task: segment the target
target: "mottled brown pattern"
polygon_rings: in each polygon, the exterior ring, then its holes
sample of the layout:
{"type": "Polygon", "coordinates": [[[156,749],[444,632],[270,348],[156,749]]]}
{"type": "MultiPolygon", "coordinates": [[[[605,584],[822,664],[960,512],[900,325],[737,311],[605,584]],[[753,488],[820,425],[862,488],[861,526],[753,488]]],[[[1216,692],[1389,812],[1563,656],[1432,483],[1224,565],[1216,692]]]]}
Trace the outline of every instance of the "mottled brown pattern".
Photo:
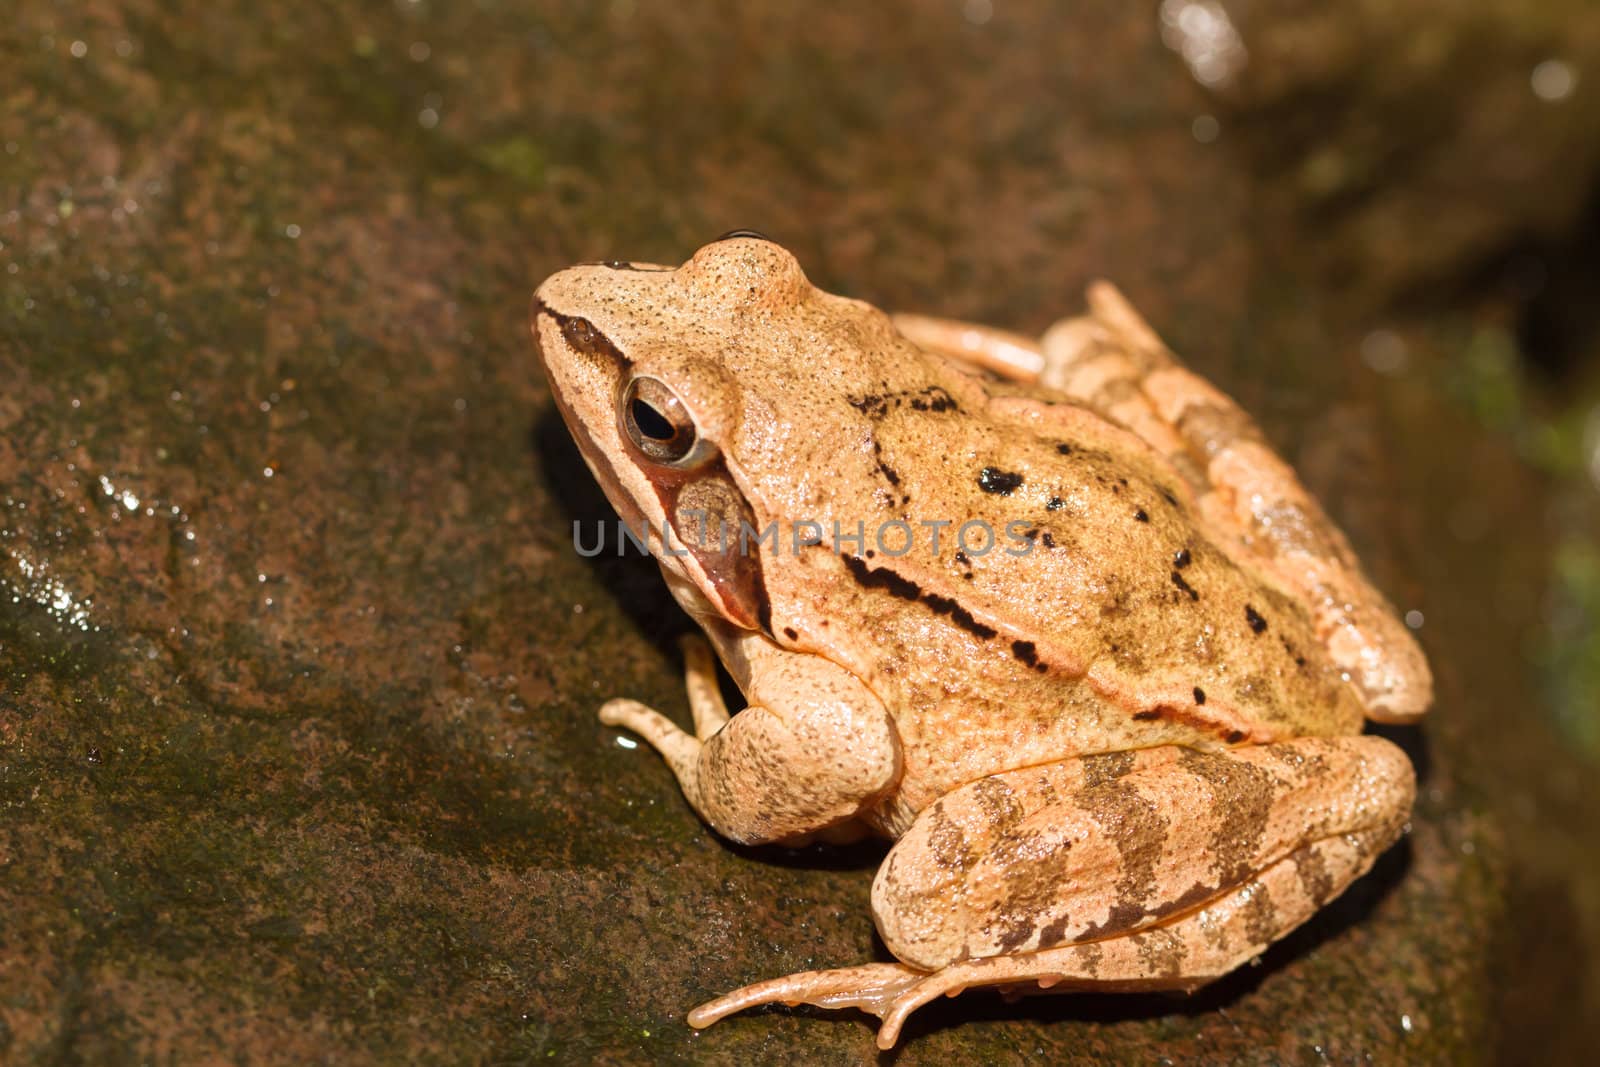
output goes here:
{"type": "Polygon", "coordinates": [[[1336,883],[1320,853],[1307,847],[1296,850],[1289,858],[1296,868],[1296,873],[1307,896],[1319,907],[1330,899],[1336,888],[1336,883]]]}
{"type": "Polygon", "coordinates": [[[934,862],[941,868],[950,872],[964,874],[970,867],[978,855],[977,850],[968,842],[965,831],[945,814],[942,800],[924,813],[930,824],[928,839],[934,862]]]}
{"type": "Polygon", "coordinates": [[[1187,949],[1183,940],[1167,930],[1156,928],[1131,935],[1147,974],[1154,977],[1176,977],[1181,973],[1187,949]]]}
{"type": "Polygon", "coordinates": [[[1178,421],[1178,427],[1193,450],[1203,457],[1209,457],[1240,440],[1255,441],[1260,439],[1259,431],[1249,417],[1235,406],[1195,405],[1184,409],[1178,421]]]}
{"type": "Polygon", "coordinates": [[[1253,871],[1261,845],[1277,787],[1271,775],[1259,767],[1221,755],[1185,750],[1181,757],[1182,767],[1209,783],[1213,796],[1212,805],[1217,815],[1217,827],[1208,847],[1220,885],[1231,885],[1240,881],[1253,871]]]}
{"type": "Polygon", "coordinates": [[[1087,790],[1119,779],[1128,774],[1135,766],[1135,752],[1114,752],[1084,757],[1079,761],[1083,776],[1083,785],[1087,790]]]}
{"type": "Polygon", "coordinates": [[[1121,858],[1122,869],[1115,885],[1115,901],[1106,920],[1087,928],[1078,936],[1083,940],[1095,939],[1127,928],[1144,917],[1146,904],[1155,892],[1155,867],[1166,842],[1169,824],[1153,802],[1141,795],[1135,786],[1122,781],[1111,781],[1082,791],[1077,798],[1078,804],[1094,818],[1103,833],[1113,841],[1121,858]]]}
{"type": "MultiPolygon", "coordinates": [[[[1039,831],[1013,833],[1001,838],[990,851],[990,860],[1000,873],[1005,888],[1000,898],[1006,902],[1006,914],[994,918],[997,934],[988,930],[1004,952],[1012,952],[1038,934],[1041,948],[1045,943],[1038,921],[1054,906],[1062,886],[1068,883],[1073,869],[1071,842],[1054,838],[1039,831]]],[[[1054,942],[1060,940],[1058,931],[1054,942]]]]}
{"type": "Polygon", "coordinates": [[[1278,910],[1266,885],[1259,881],[1253,881],[1243,890],[1244,902],[1241,906],[1246,936],[1252,944],[1263,946],[1276,939],[1280,929],[1278,910]]]}

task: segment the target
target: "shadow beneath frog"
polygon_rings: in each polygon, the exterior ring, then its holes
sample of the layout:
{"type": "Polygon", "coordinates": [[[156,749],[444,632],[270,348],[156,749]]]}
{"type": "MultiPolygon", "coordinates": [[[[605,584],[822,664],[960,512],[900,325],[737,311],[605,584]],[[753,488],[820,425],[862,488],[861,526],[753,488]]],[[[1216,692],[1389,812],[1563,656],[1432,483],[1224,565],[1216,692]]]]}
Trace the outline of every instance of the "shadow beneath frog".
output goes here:
{"type": "Polygon", "coordinates": [[[1426,734],[1420,726],[1369,723],[1366,730],[1368,734],[1384,738],[1399,747],[1406,755],[1415,770],[1419,793],[1431,781],[1432,765],[1429,742],[1426,734]]]}
{"type": "MultiPolygon", "coordinates": [[[[848,844],[812,844],[797,849],[775,845],[740,845],[723,840],[724,846],[743,859],[771,866],[812,870],[833,871],[875,870],[882,862],[892,843],[880,838],[868,838],[848,844]]],[[[893,958],[879,945],[885,960],[893,958]]]]}
{"type": "Polygon", "coordinates": [[[689,621],[670,594],[652,557],[618,537],[617,515],[590,471],[553,403],[539,412],[529,438],[538,469],[552,491],[552,498],[559,503],[560,513],[549,517],[552,522],[559,522],[569,536],[576,522],[585,551],[601,543],[602,550],[587,559],[604,591],[647,639],[672,661],[678,661],[677,636],[689,629],[689,621]]]}

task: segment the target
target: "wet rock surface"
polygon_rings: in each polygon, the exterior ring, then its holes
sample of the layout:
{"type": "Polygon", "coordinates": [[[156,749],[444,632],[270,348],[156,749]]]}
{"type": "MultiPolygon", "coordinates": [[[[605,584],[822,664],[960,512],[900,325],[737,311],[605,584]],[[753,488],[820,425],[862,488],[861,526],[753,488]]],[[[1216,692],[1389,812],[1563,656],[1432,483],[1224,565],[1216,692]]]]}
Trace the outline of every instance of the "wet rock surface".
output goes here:
{"type": "Polygon", "coordinates": [[[1561,535],[1592,528],[1593,506],[1483,411],[1477,345],[1515,335],[1529,255],[1550,275],[1595,186],[1600,24],[1581,3],[1305,13],[1298,4],[1229,3],[1239,37],[1219,59],[1144,7],[976,3],[838,8],[403,3],[335,14],[319,4],[22,2],[0,34],[0,753],[0,1059],[9,1062],[714,1062],[872,1062],[871,1030],[857,1017],[768,1010],[691,1033],[681,1019],[693,1002],[760,977],[880,958],[865,901],[879,849],[737,850],[698,824],[660,761],[597,724],[599,700],[627,693],[685,714],[672,636],[686,626],[649,561],[574,554],[570,524],[610,515],[553,412],[525,334],[528,297],[539,278],[570,261],[615,256],[675,263],[717,232],[753,226],[790,245],[818,284],[880,303],[1035,330],[1074,308],[1087,279],[1113,277],[1188,359],[1252,409],[1340,520],[1400,610],[1419,611],[1440,691],[1428,724],[1395,733],[1423,774],[1413,833],[1365,880],[1254,966],[1191,998],[963,996],[920,1011],[895,1062],[1465,1062],[1591,1047],[1600,881],[1590,756],[1550,714],[1531,663],[1561,535]]]}

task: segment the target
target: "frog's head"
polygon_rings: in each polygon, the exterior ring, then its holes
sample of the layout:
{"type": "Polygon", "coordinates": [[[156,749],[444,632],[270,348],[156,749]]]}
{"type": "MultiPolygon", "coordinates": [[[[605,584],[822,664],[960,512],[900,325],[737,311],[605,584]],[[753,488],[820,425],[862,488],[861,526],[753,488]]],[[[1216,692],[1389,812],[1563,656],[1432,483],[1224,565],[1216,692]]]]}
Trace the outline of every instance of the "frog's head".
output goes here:
{"type": "Polygon", "coordinates": [[[650,529],[650,547],[679,597],[691,611],[708,611],[747,629],[766,629],[770,620],[757,547],[740,547],[740,523],[759,529],[748,480],[732,444],[748,421],[775,421],[757,397],[777,355],[765,336],[817,295],[791,254],[757,235],[739,232],[706,246],[680,268],[618,262],[579,265],[554,274],[540,286],[533,300],[532,328],[542,364],[559,409],[593,474],[630,530],[650,529]]]}

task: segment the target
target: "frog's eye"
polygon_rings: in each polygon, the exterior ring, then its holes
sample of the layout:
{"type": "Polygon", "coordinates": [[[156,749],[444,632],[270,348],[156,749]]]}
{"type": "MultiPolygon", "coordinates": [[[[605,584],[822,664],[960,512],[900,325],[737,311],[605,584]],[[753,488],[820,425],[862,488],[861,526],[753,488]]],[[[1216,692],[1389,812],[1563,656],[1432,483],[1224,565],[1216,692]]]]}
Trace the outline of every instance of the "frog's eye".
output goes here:
{"type": "Polygon", "coordinates": [[[620,420],[630,442],[652,460],[675,467],[692,467],[709,458],[713,450],[711,444],[701,438],[690,415],[678,397],[658,379],[637,376],[625,387],[621,400],[620,420]]]}

